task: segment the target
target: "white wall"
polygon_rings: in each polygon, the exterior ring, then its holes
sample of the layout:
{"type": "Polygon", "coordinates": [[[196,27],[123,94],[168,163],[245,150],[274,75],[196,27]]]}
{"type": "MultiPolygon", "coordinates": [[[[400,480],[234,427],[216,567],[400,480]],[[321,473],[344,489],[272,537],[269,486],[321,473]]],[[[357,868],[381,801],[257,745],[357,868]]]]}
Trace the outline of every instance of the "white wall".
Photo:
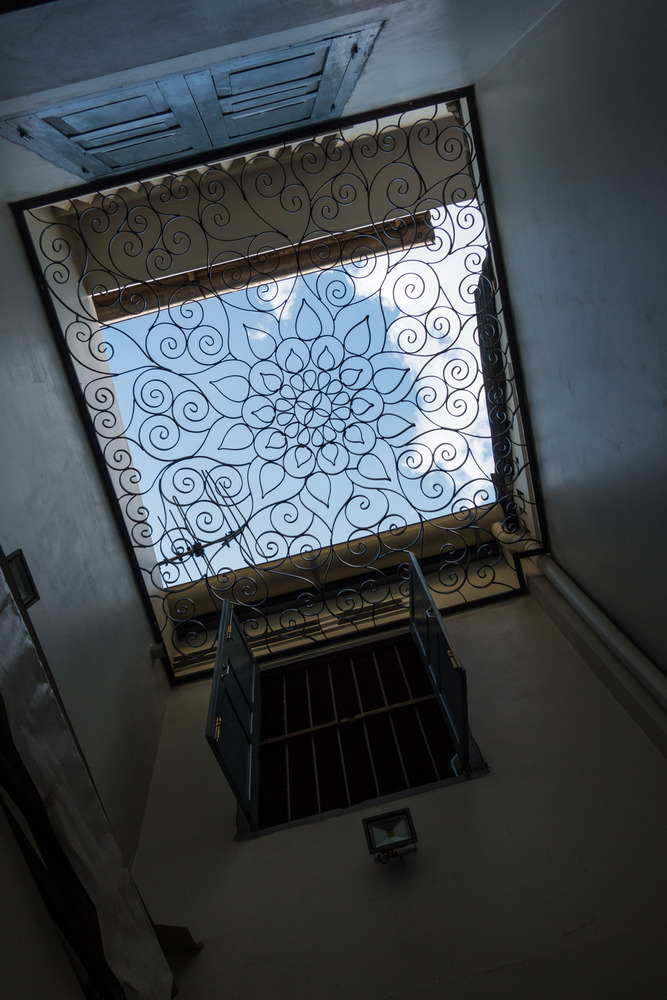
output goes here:
{"type": "MultiPolygon", "coordinates": [[[[495,772],[487,778],[410,799],[421,840],[419,854],[382,870],[365,855],[359,812],[241,844],[233,843],[233,804],[202,736],[207,684],[174,691],[135,872],[155,920],[189,924],[208,944],[181,972],[183,999],[229,996],[433,1000],[447,987],[448,998],[664,997],[665,764],[529,599],[460,615],[451,626],[469,668],[473,727],[495,772]]],[[[664,425],[661,421],[663,196],[665,151],[663,46],[666,10],[657,0],[564,1],[478,83],[478,97],[536,432],[554,554],[561,564],[650,656],[665,663],[659,613],[662,529],[658,502],[664,494],[664,425]]],[[[2,415],[0,541],[5,549],[24,547],[43,598],[31,613],[120,841],[131,855],[159,728],[164,682],[145,655],[150,634],[136,607],[136,598],[12,221],[5,209],[0,222],[0,411],[2,415]]],[[[49,996],[66,997],[70,982],[49,938],[49,996]]],[[[13,927],[17,907],[36,902],[29,886],[2,879],[23,903],[3,901],[3,926],[13,927]]],[[[49,189],[22,190],[24,159],[14,149],[5,198],[49,189]]],[[[10,954],[10,973],[37,977],[38,963],[10,954]]],[[[38,917],[37,937],[51,931],[38,917]]]]}
{"type": "Polygon", "coordinates": [[[360,818],[380,808],[314,822],[241,843],[233,842],[235,805],[203,735],[209,682],[173,690],[134,874],[154,919],[186,925],[206,942],[201,953],[177,966],[182,1000],[213,1000],[223,993],[248,1000],[337,1000],[360,997],[364,1000],[510,997],[528,1000],[579,996],[588,1000],[662,996],[667,959],[662,948],[651,958],[658,927],[664,935],[664,900],[667,889],[667,802],[658,792],[667,777],[667,762],[627,717],[529,596],[449,618],[452,636],[468,669],[471,724],[493,771],[489,776],[409,798],[420,841],[418,854],[382,868],[367,855],[360,818]]]}
{"type": "Polygon", "coordinates": [[[656,0],[609,0],[604,4],[565,0],[477,84],[477,95],[494,198],[514,309],[543,486],[553,554],[558,563],[650,658],[667,670],[662,614],[666,548],[662,519],[667,483],[665,401],[667,354],[665,347],[664,251],[667,76],[664,71],[664,40],[667,29],[667,8],[656,0]]]}
{"type": "Polygon", "coordinates": [[[553,0],[478,0],[472,5],[453,0],[283,0],[279,5],[269,0],[225,0],[223,17],[217,0],[141,0],[108,0],[93,7],[78,0],[60,0],[59,5],[18,11],[4,17],[0,39],[0,100],[12,112],[18,104],[27,111],[48,102],[38,92],[64,86],[68,96],[86,96],[105,87],[122,86],[169,72],[190,70],[278,46],[308,41],[334,31],[348,31],[368,22],[383,22],[383,28],[348,107],[348,114],[374,109],[393,102],[410,100],[471,83],[552,7],[553,0]],[[70,56],[76,42],[76,59],[70,56]],[[159,70],[146,65],[160,63],[159,70]],[[98,78],[109,74],[106,83],[98,78]]]}
{"type": "MultiPolygon", "coordinates": [[[[0,543],[6,553],[23,548],[41,599],[29,612],[125,857],[130,861],[135,848],[165,708],[167,685],[161,663],[151,663],[148,649],[153,639],[102,485],[9,208],[0,204],[0,419],[3,431],[0,437],[0,543]]],[[[29,187],[63,184],[74,180],[24,150],[3,142],[0,146],[0,171],[4,186],[0,196],[12,199],[32,192],[29,187]]]]}

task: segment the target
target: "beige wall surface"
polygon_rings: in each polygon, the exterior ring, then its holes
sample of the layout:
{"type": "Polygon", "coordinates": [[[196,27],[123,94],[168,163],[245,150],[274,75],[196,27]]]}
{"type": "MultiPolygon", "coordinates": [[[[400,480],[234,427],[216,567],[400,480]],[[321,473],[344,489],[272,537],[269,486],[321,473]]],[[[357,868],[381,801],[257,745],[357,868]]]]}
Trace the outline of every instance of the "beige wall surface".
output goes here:
{"type": "MultiPolygon", "coordinates": [[[[447,618],[450,632],[468,672],[471,726],[493,771],[488,776],[414,796],[408,800],[419,836],[418,853],[381,867],[368,856],[360,820],[387,807],[366,809],[276,832],[249,842],[234,842],[235,804],[203,735],[210,682],[203,681],[172,692],[134,875],[155,920],[185,924],[206,943],[202,952],[178,965],[182,999],[213,1000],[221,993],[250,1000],[279,1000],[412,997],[417,1000],[446,995],[495,998],[511,986],[512,996],[528,1000],[555,995],[535,984],[555,977],[563,995],[603,999],[617,994],[591,986],[580,967],[609,965],[632,997],[634,977],[646,966],[646,944],[640,937],[662,918],[667,881],[667,802],[659,792],[667,776],[667,763],[623,712],[529,596],[447,618]],[[506,975],[505,967],[526,965],[526,976],[506,975]]],[[[667,960],[659,953],[650,975],[667,974],[667,960]]]]}
{"type": "Polygon", "coordinates": [[[666,543],[660,520],[667,483],[667,426],[664,407],[667,383],[664,294],[664,222],[667,211],[664,178],[667,145],[664,40],[667,33],[667,8],[656,0],[609,0],[606,4],[564,0],[476,85],[490,176],[509,281],[543,487],[552,554],[558,563],[624,632],[663,670],[667,670],[663,620],[666,543]]]}

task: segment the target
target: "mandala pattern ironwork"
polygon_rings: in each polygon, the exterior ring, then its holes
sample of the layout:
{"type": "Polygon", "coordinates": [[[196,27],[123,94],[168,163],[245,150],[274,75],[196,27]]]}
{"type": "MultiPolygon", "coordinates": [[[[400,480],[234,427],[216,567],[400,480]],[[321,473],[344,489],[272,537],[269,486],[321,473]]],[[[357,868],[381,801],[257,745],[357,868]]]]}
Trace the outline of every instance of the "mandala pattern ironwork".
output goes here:
{"type": "Polygon", "coordinates": [[[318,638],[391,620],[403,612],[406,551],[416,552],[442,605],[452,607],[518,589],[513,553],[539,538],[513,374],[470,129],[465,125],[465,105],[451,102],[275,149],[29,210],[27,217],[60,324],[144,579],[174,663],[189,664],[209,648],[221,597],[233,598],[250,636],[271,650],[288,638],[318,638]]]}

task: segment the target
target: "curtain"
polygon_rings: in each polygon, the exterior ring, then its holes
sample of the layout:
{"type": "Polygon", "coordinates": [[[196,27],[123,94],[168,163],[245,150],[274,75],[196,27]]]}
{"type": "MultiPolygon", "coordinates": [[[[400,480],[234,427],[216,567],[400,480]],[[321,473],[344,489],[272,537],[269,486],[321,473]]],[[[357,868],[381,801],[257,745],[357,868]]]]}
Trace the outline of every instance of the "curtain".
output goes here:
{"type": "Polygon", "coordinates": [[[3,572],[0,576],[0,803],[23,852],[46,906],[93,982],[98,995],[105,1000],[170,1000],[174,981],[136,887],[126,867],[90,775],[3,572]]]}

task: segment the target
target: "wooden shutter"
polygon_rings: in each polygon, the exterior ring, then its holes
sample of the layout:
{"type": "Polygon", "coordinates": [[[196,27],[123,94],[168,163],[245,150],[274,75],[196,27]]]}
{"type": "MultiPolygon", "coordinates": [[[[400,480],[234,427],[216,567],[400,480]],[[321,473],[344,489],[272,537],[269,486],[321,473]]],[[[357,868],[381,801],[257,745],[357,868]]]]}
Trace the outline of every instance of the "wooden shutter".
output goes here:
{"type": "Polygon", "coordinates": [[[259,719],[259,679],[256,661],[248,646],[229,601],[224,601],[222,611],[206,731],[206,737],[251,828],[256,830],[258,823],[258,751],[259,719]]]}
{"type": "Polygon", "coordinates": [[[274,134],[306,124],[341,116],[382,24],[370,24],[350,32],[271,50],[208,67],[108,91],[0,120],[0,135],[30,148],[51,162],[87,177],[102,176],[197,155],[205,159],[213,149],[251,138],[274,134]]]}

